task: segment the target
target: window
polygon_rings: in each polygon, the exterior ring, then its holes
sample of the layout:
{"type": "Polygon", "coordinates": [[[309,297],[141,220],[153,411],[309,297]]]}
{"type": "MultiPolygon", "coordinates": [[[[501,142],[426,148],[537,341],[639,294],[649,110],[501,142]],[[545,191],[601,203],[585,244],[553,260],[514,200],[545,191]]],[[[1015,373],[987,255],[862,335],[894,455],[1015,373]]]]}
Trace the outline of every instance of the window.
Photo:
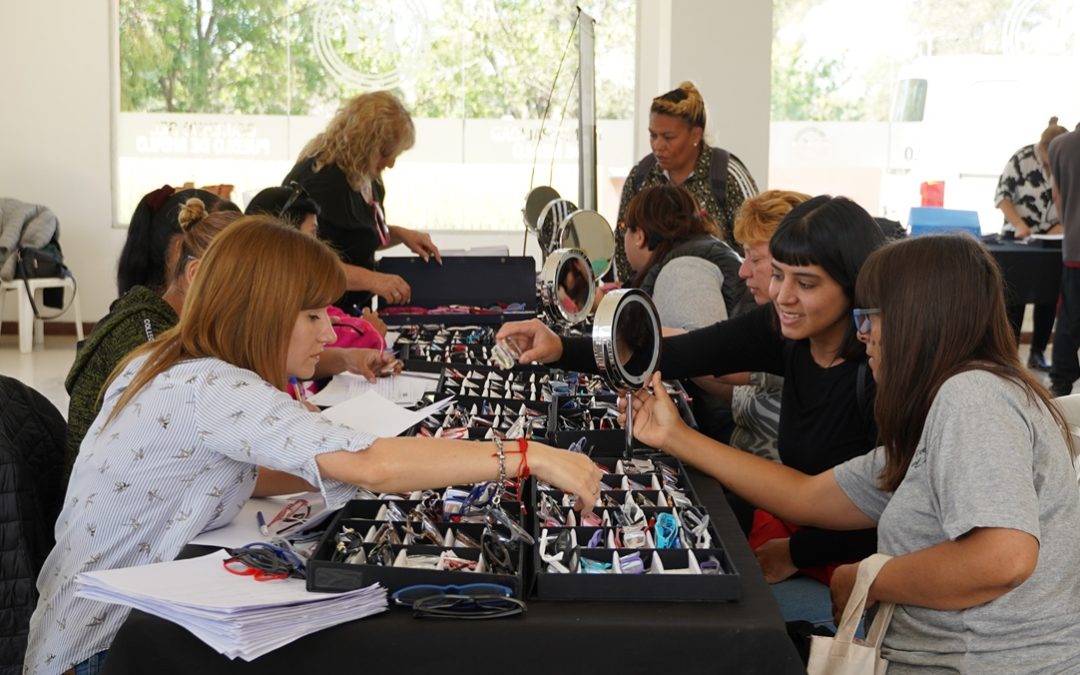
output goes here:
{"type": "Polygon", "coordinates": [[[927,0],[774,0],[773,90],[769,186],[813,193],[846,194],[872,213],[906,222],[910,207],[920,205],[920,183],[943,180],[945,207],[978,211],[983,232],[998,232],[1004,219],[993,203],[997,178],[1014,151],[1037,140],[1052,115],[1070,128],[1080,107],[1080,88],[1062,85],[1061,74],[1076,72],[1080,57],[1076,17],[1080,15],[1080,0],[973,0],[961,3],[940,3],[927,0]]]}
{"type": "Polygon", "coordinates": [[[895,122],[922,122],[923,118],[926,99],[927,81],[923,79],[906,79],[898,82],[893,111],[891,120],[895,122]]]}
{"type": "Polygon", "coordinates": [[[261,188],[280,184],[305,143],[321,130],[342,100],[366,90],[391,89],[407,103],[417,127],[417,143],[386,175],[390,219],[397,224],[435,230],[521,230],[520,210],[531,184],[549,183],[571,200],[577,195],[576,87],[577,40],[570,41],[578,4],[597,20],[597,92],[600,207],[613,215],[618,201],[617,180],[606,180],[631,166],[635,0],[548,1],[474,0],[118,0],[119,103],[115,135],[116,214],[123,226],[143,194],[164,184],[234,185],[233,200],[242,206],[261,188]],[[568,44],[555,90],[551,85],[568,44]]]}

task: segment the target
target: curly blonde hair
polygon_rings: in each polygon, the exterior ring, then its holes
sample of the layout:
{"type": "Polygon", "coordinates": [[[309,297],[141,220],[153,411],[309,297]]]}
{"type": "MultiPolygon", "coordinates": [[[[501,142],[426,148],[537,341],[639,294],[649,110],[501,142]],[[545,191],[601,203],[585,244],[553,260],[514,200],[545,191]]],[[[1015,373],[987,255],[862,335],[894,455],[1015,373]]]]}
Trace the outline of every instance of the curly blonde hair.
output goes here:
{"type": "Polygon", "coordinates": [[[687,122],[691,128],[698,127],[704,130],[706,122],[706,113],[704,101],[696,86],[691,81],[684,81],[675,89],[653,99],[650,112],[668,115],[680,118],[687,122]]]}
{"type": "Polygon", "coordinates": [[[411,116],[399,99],[387,91],[378,91],[359,95],[348,101],[338,110],[323,132],[306,144],[299,156],[300,161],[315,157],[314,169],[316,173],[328,165],[338,165],[353,189],[366,195],[370,190],[371,181],[378,176],[380,164],[395,158],[413,146],[415,139],[415,129],[411,116]]]}
{"type": "Polygon", "coordinates": [[[767,190],[744,201],[736,214],[733,232],[735,240],[745,245],[770,241],[785,216],[798,205],[810,199],[809,195],[800,192],[781,190],[767,190]]]}

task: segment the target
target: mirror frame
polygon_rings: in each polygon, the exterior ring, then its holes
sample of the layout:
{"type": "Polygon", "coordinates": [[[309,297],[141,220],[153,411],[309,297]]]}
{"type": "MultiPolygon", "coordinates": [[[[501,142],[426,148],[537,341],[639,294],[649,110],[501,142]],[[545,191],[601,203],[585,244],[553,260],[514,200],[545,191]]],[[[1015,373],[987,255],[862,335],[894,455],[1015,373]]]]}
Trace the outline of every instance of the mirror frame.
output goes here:
{"type": "Polygon", "coordinates": [[[561,195],[554,188],[544,185],[533,188],[526,196],[525,205],[522,210],[524,222],[526,229],[534,234],[538,233],[539,218],[544,207],[552,201],[560,199],[561,195]]]}
{"type": "Polygon", "coordinates": [[[550,201],[543,207],[537,220],[535,233],[541,250],[545,259],[558,247],[558,239],[561,223],[578,211],[577,206],[568,200],[560,198],[550,201]],[[545,224],[550,220],[550,234],[545,235],[545,224]]]}
{"type": "Polygon", "coordinates": [[[594,278],[601,278],[612,268],[614,261],[616,244],[615,239],[615,233],[612,229],[609,222],[599,212],[592,210],[579,210],[569,214],[560,224],[557,233],[556,239],[560,249],[575,248],[584,251],[587,255],[592,252],[586,251],[579,245],[575,245],[565,241],[571,221],[583,215],[594,215],[602,222],[611,235],[611,244],[610,251],[607,256],[607,263],[604,269],[599,271],[593,270],[594,278]]]}
{"type": "Polygon", "coordinates": [[[607,293],[598,305],[594,318],[592,340],[594,360],[602,375],[615,390],[628,387],[634,389],[646,386],[653,373],[659,364],[662,351],[662,337],[660,317],[650,296],[640,289],[622,289],[607,293]],[[620,317],[626,308],[634,304],[640,304],[644,307],[652,325],[655,337],[653,351],[646,371],[638,377],[628,373],[618,358],[616,350],[616,328],[620,317]]]}
{"type": "Polygon", "coordinates": [[[540,274],[540,297],[545,314],[555,325],[570,326],[579,324],[591,314],[596,292],[596,285],[590,260],[585,253],[580,250],[571,248],[560,248],[552,252],[545,262],[540,274]],[[585,305],[578,312],[572,312],[562,304],[558,297],[559,282],[563,268],[575,262],[582,262],[588,271],[588,293],[585,305]]]}

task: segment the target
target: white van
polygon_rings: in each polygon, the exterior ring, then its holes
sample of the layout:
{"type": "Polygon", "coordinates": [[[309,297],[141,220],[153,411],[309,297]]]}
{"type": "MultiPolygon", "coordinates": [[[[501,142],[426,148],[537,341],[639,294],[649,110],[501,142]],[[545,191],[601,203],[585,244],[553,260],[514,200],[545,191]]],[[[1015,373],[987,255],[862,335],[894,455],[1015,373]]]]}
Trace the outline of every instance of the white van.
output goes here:
{"type": "Polygon", "coordinates": [[[936,56],[919,58],[900,72],[890,121],[886,171],[882,190],[883,210],[888,217],[906,222],[909,208],[920,204],[919,185],[925,181],[945,181],[944,207],[979,211],[982,232],[999,232],[1003,219],[993,202],[997,181],[1010,156],[1019,148],[1037,141],[1051,116],[1059,116],[1059,123],[1070,129],[1080,121],[1080,87],[1075,86],[1080,58],[989,56],[936,56]]]}

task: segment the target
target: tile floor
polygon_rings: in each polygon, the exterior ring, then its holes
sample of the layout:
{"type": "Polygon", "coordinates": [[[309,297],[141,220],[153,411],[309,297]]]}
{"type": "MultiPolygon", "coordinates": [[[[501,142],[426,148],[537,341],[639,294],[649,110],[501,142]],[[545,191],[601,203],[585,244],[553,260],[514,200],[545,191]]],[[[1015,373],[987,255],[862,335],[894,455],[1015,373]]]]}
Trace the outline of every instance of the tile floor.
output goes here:
{"type": "MultiPolygon", "coordinates": [[[[74,359],[76,341],[74,336],[46,336],[44,345],[37,345],[30,354],[21,354],[18,350],[17,337],[13,335],[0,336],[0,373],[17,379],[35,388],[52,401],[66,418],[69,398],[64,388],[64,381],[74,359]]],[[[1020,355],[1025,363],[1028,355],[1028,344],[1020,346],[1020,355]]],[[[1037,373],[1044,384],[1049,386],[1049,379],[1046,373],[1037,373]]]]}
{"type": "Polygon", "coordinates": [[[69,398],[64,388],[64,380],[74,360],[76,340],[74,336],[60,336],[46,335],[44,345],[36,345],[30,354],[21,354],[18,349],[18,338],[14,335],[0,336],[0,374],[17,379],[37,390],[51,400],[66,419],[69,398]]]}

